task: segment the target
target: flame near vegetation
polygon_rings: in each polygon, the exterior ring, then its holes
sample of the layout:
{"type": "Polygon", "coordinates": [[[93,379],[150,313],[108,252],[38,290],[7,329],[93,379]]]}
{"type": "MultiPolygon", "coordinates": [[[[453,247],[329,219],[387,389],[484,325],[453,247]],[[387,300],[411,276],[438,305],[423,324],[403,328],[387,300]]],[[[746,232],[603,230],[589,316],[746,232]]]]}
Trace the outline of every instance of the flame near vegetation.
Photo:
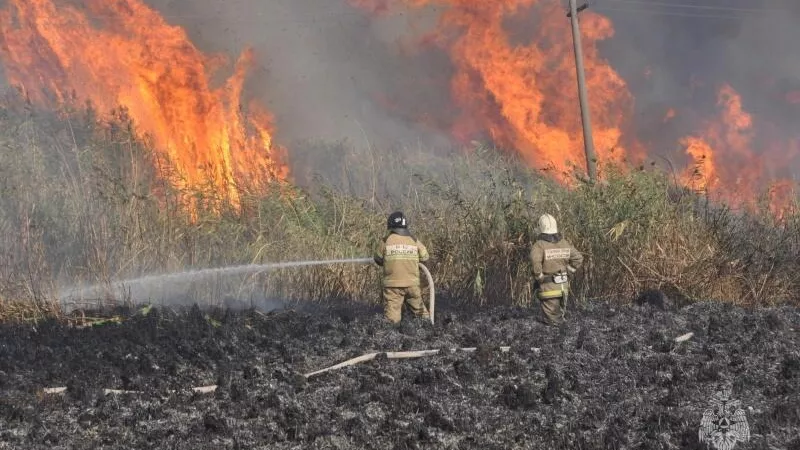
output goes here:
{"type": "MultiPolygon", "coordinates": [[[[473,133],[488,132],[497,145],[517,149],[533,167],[553,167],[557,179],[568,183],[570,165],[585,168],[585,161],[571,32],[562,3],[542,0],[394,0],[393,6],[410,7],[440,6],[443,10],[435,37],[438,44],[447,51],[456,70],[451,83],[452,98],[462,109],[453,134],[467,141],[473,133]],[[524,16],[526,33],[523,43],[509,32],[508,20],[524,16]]],[[[680,140],[690,160],[681,181],[687,186],[715,193],[717,198],[736,206],[755,207],[758,190],[769,186],[773,210],[781,211],[790,203],[792,182],[768,178],[763,161],[753,149],[753,120],[743,109],[740,97],[732,87],[724,85],[719,93],[720,114],[694,135],[680,140]]],[[[610,19],[587,10],[579,15],[595,148],[600,162],[641,161],[647,152],[634,136],[629,121],[633,116],[634,100],[625,82],[598,52],[598,43],[613,36],[614,28],[610,19]]],[[[391,9],[388,0],[350,0],[351,4],[374,14],[387,14],[391,9]]],[[[677,117],[675,109],[669,107],[662,121],[667,122],[677,117]]]]}
{"type": "MultiPolygon", "coordinates": [[[[571,32],[562,7],[557,2],[533,0],[407,0],[413,6],[441,5],[448,7],[442,15],[435,42],[448,50],[456,71],[451,86],[452,96],[462,112],[453,131],[458,136],[465,138],[478,131],[488,131],[496,143],[504,147],[517,149],[533,167],[553,169],[553,176],[564,182],[570,181],[571,166],[586,167],[576,85],[571,32]],[[526,28],[525,44],[514,45],[504,22],[514,15],[545,18],[526,28]],[[548,19],[559,16],[563,21],[548,19]]],[[[632,115],[633,100],[624,81],[599,55],[597,43],[614,35],[613,26],[607,18],[593,13],[582,14],[584,54],[587,81],[591,88],[590,100],[597,156],[602,161],[620,161],[627,156],[622,140],[626,120],[632,115]]],[[[633,149],[626,149],[630,159],[633,149]]]]}
{"type": "MultiPolygon", "coordinates": [[[[0,12],[0,55],[11,83],[21,86],[34,102],[47,106],[74,99],[89,101],[102,112],[124,106],[141,132],[150,136],[175,173],[172,182],[179,188],[196,189],[212,184],[216,192],[236,205],[240,203],[240,187],[289,177],[283,149],[273,144],[272,116],[256,103],[249,103],[245,117],[242,102],[244,80],[254,55],[249,49],[240,56],[230,79],[220,88],[211,88],[210,70],[221,66],[220,57],[207,57],[192,45],[183,29],[166,23],[162,16],[138,0],[7,0],[8,6],[0,12]]],[[[460,108],[451,132],[465,141],[486,132],[499,146],[516,149],[531,166],[549,170],[556,179],[569,184],[572,166],[585,167],[585,160],[570,27],[559,2],[536,0],[349,0],[352,5],[378,15],[391,13],[395,7],[441,7],[440,23],[434,35],[425,37],[424,42],[434,42],[447,51],[455,69],[450,85],[452,101],[460,108]],[[508,20],[524,17],[524,31],[515,33],[508,20]]],[[[792,199],[791,183],[767,174],[790,161],[782,156],[771,166],[754,149],[754,124],[735,89],[725,84],[719,94],[720,115],[681,141],[690,162],[681,179],[685,185],[715,193],[718,198],[737,205],[754,205],[757,191],[772,183],[772,209],[779,210],[792,199]]],[[[600,162],[641,161],[646,152],[633,136],[629,121],[634,117],[634,100],[624,80],[599,54],[598,43],[615,35],[611,20],[590,10],[581,13],[581,27],[595,147],[600,162]]],[[[779,149],[769,149],[774,158],[798,147],[797,143],[783,143],[779,149]]],[[[675,119],[675,109],[668,109],[664,122],[675,119]]]]}
{"type": "Polygon", "coordinates": [[[731,187],[724,194],[728,201],[736,200],[734,196],[743,191],[750,192],[758,172],[758,159],[753,157],[749,150],[753,136],[752,130],[753,124],[751,116],[743,110],[740,96],[727,84],[720,89],[718,96],[718,106],[720,110],[720,117],[709,122],[700,136],[690,136],[683,139],[682,144],[686,147],[686,151],[692,158],[695,164],[684,178],[685,183],[703,191],[710,191],[723,186],[731,187]],[[720,158],[724,158],[725,164],[721,164],[720,158]]]}
{"type": "Polygon", "coordinates": [[[768,187],[768,202],[772,212],[779,216],[791,207],[791,195],[792,181],[785,179],[767,178],[765,174],[771,169],[784,163],[788,163],[790,152],[785,149],[781,152],[770,152],[770,159],[753,151],[755,134],[752,116],[743,109],[741,97],[730,85],[724,84],[719,90],[717,98],[719,116],[707,122],[704,129],[697,135],[684,138],[681,142],[694,162],[684,173],[683,180],[685,184],[698,190],[707,192],[716,199],[732,205],[739,205],[750,208],[757,206],[757,194],[761,188],[768,187]]]}
{"type": "Polygon", "coordinates": [[[183,29],[166,23],[162,17],[139,0],[86,0],[82,5],[64,0],[8,0],[8,6],[0,14],[0,53],[11,83],[22,87],[29,98],[38,104],[50,106],[69,100],[89,101],[102,113],[123,106],[139,130],[153,139],[155,149],[161,152],[175,174],[172,181],[178,188],[195,189],[212,184],[218,194],[238,207],[240,199],[239,187],[288,177],[288,169],[282,162],[283,150],[272,143],[272,117],[256,103],[249,104],[248,118],[243,117],[241,100],[246,71],[253,58],[252,50],[244,51],[236,63],[234,72],[222,88],[212,89],[208,69],[221,66],[221,59],[207,57],[192,45],[183,29]]]}

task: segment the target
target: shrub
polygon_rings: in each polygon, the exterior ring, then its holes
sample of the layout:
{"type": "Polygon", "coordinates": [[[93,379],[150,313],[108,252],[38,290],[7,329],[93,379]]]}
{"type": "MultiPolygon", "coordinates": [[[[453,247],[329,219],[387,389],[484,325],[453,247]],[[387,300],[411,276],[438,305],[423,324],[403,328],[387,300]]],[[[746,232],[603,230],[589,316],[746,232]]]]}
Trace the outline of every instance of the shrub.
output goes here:
{"type": "MultiPolygon", "coordinates": [[[[296,186],[273,186],[260,191],[243,191],[240,209],[227,204],[210,189],[179,191],[168,183],[169,168],[137,133],[123,110],[102,121],[88,108],[50,112],[34,111],[10,100],[0,112],[0,249],[6,256],[0,264],[0,298],[30,301],[51,312],[60,288],[197,268],[310,259],[368,257],[385,231],[385,216],[400,208],[410,217],[412,230],[432,251],[431,268],[439,296],[455,302],[529,305],[531,298],[531,270],[528,257],[539,214],[554,214],[564,234],[586,255],[586,266],[577,276],[573,292],[579,301],[597,298],[626,302],[643,289],[658,288],[684,300],[712,299],[756,306],[792,302],[797,288],[800,223],[796,214],[777,222],[765,209],[750,215],[707,204],[702,197],[677,187],[666,174],[642,168],[602,167],[603,182],[593,186],[579,182],[569,188],[556,184],[514,157],[481,145],[467,152],[440,153],[414,149],[357,152],[345,143],[304,143],[292,149],[296,186]],[[191,217],[178,199],[194,197],[197,212],[191,217]]],[[[376,267],[369,265],[332,265],[186,280],[172,290],[152,282],[152,300],[172,301],[169,297],[214,304],[236,300],[251,304],[270,299],[317,301],[337,299],[378,302],[380,281],[376,267]]],[[[123,301],[118,294],[104,300],[123,301]]],[[[8,311],[12,302],[0,300],[8,311]]]]}

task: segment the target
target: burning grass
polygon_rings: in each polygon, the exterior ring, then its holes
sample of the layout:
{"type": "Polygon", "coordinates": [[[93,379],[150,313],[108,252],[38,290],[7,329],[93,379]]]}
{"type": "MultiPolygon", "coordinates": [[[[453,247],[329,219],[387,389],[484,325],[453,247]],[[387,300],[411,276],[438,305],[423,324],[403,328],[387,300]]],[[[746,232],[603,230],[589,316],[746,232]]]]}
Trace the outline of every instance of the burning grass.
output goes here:
{"type": "Polygon", "coordinates": [[[213,88],[211,80],[216,74],[208,68],[221,68],[222,58],[206,56],[193,45],[182,28],[168,24],[160,14],[139,0],[108,1],[94,0],[72,4],[47,0],[12,0],[0,10],[0,53],[9,83],[23,87],[27,97],[38,106],[53,107],[71,99],[90,102],[103,114],[119,105],[125,106],[127,114],[135,120],[137,128],[155,142],[159,159],[170,163],[170,183],[195,188],[208,185],[235,207],[239,201],[235,183],[248,184],[257,180],[284,179],[288,171],[281,161],[283,149],[272,145],[272,116],[257,103],[244,104],[242,94],[246,75],[253,61],[253,51],[245,49],[233,68],[233,73],[221,87],[213,88]]]}
{"type": "MultiPolygon", "coordinates": [[[[672,177],[645,168],[623,171],[601,166],[606,180],[600,187],[581,186],[568,190],[496,151],[480,147],[464,155],[438,157],[422,150],[361,154],[342,144],[310,144],[293,148],[293,171],[298,187],[275,185],[266,193],[243,189],[237,206],[216,197],[213,187],[178,191],[164,174],[165,166],[141,139],[123,110],[111,120],[99,120],[89,108],[45,114],[10,101],[0,113],[0,247],[6,256],[0,264],[0,297],[46,304],[54,298],[59,281],[100,283],[147,274],[237,264],[369,256],[373,244],[383,234],[386,213],[401,208],[410,216],[413,230],[433,251],[430,265],[440,298],[451,302],[527,305],[530,301],[530,272],[527,257],[539,213],[554,213],[568,237],[587,255],[587,265],[576,281],[576,301],[601,298],[624,302],[647,288],[659,288],[681,302],[712,299],[746,305],[770,305],[795,301],[800,285],[800,222],[795,214],[776,221],[765,206],[762,214],[740,214],[707,204],[703,198],[676,186],[672,177]],[[188,215],[180,199],[192,195],[198,208],[188,215]]],[[[345,265],[276,271],[266,274],[202,281],[188,285],[182,295],[191,301],[219,305],[250,298],[378,301],[379,279],[375,267],[345,265]]],[[[28,317],[2,302],[0,317],[28,317]]],[[[110,298],[112,304],[132,299],[110,298]]]]}

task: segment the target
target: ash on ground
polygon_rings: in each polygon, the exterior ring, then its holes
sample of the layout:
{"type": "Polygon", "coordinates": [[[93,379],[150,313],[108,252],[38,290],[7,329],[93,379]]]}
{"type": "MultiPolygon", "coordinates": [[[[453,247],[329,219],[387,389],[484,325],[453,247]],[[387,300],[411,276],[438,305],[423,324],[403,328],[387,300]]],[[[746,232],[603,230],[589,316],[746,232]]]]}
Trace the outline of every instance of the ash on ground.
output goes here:
{"type": "Polygon", "coordinates": [[[81,329],[55,323],[0,326],[0,448],[58,449],[127,448],[218,449],[222,448],[307,449],[527,449],[593,448],[638,449],[709,448],[697,437],[701,421],[716,392],[728,387],[746,415],[751,438],[734,448],[800,448],[800,313],[797,308],[746,310],[718,303],[694,304],[672,312],[653,307],[594,303],[570,312],[566,326],[554,329],[537,322],[538,310],[507,307],[469,311],[437,305],[437,325],[411,319],[398,326],[383,324],[380,309],[343,305],[313,311],[247,312],[153,309],[146,315],[132,311],[125,321],[81,329]],[[368,352],[442,349],[439,355],[403,360],[378,359],[306,379],[302,375],[368,352]],[[214,393],[195,393],[192,387],[218,385],[214,393]],[[449,353],[449,348],[479,347],[474,353],[449,353]],[[67,387],[63,393],[45,394],[43,388],[67,387]],[[690,332],[694,335],[682,343],[673,339],[690,332]],[[104,388],[137,392],[105,394],[104,388]],[[499,346],[512,346],[509,352],[496,351],[499,346]]]}

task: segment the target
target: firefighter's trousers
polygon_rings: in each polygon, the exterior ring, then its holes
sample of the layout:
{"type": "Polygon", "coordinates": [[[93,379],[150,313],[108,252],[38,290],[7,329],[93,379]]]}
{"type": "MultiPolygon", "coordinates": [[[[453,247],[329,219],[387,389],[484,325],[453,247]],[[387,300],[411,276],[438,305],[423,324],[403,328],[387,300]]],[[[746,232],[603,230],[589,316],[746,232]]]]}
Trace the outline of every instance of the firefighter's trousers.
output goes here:
{"type": "Polygon", "coordinates": [[[387,320],[394,323],[401,322],[403,303],[407,304],[413,313],[418,317],[429,318],[429,313],[421,297],[421,288],[417,286],[409,287],[383,287],[384,310],[384,314],[387,320]]]}

